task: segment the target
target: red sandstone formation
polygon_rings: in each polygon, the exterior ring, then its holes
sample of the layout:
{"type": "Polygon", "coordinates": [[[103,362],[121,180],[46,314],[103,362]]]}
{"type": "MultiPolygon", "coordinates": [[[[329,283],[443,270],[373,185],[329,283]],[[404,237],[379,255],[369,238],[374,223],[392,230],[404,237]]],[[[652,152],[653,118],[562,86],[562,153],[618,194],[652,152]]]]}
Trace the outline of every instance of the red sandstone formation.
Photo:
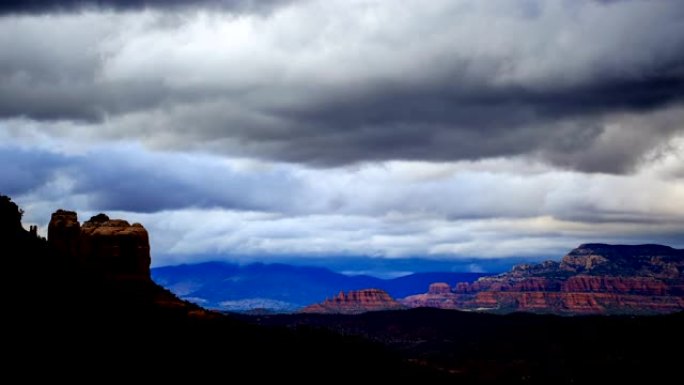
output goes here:
{"type": "Polygon", "coordinates": [[[86,269],[111,277],[118,278],[150,280],[150,253],[148,233],[142,225],[136,223],[132,225],[123,220],[112,220],[103,213],[95,216],[81,226],[78,221],[76,212],[59,210],[53,214],[48,227],[48,240],[51,246],[59,256],[69,259],[86,269]]]}
{"type": "Polygon", "coordinates": [[[141,224],[135,223],[131,225],[125,220],[111,220],[103,213],[82,224],[80,238],[80,254],[93,261],[98,261],[97,264],[103,266],[105,270],[113,274],[130,278],[141,278],[148,279],[150,275],[150,252],[148,232],[141,224]]]}
{"type": "Polygon", "coordinates": [[[457,300],[457,296],[452,293],[450,286],[446,283],[434,283],[430,285],[428,293],[424,294],[416,295],[405,298],[400,302],[409,307],[431,307],[447,309],[457,309],[458,305],[455,301],[457,300]]]}
{"type": "Polygon", "coordinates": [[[357,314],[370,311],[393,310],[405,308],[393,299],[385,291],[378,289],[363,289],[365,290],[351,291],[346,294],[342,291],[335,297],[331,299],[327,299],[321,303],[308,306],[300,311],[304,313],[348,314],[357,314]]]}
{"type": "Polygon", "coordinates": [[[451,292],[451,290],[450,286],[446,283],[441,282],[439,283],[434,283],[429,286],[429,293],[432,294],[436,295],[443,294],[447,294],[451,292]]]}
{"type": "Polygon", "coordinates": [[[658,245],[616,246],[597,244],[587,244],[573,250],[559,262],[549,261],[534,265],[525,264],[514,267],[511,272],[492,277],[482,278],[473,283],[459,283],[452,289],[443,283],[432,284],[428,293],[407,297],[400,302],[410,307],[436,307],[445,309],[542,312],[568,314],[665,313],[684,310],[684,251],[658,245]]]}
{"type": "Polygon", "coordinates": [[[61,257],[65,257],[75,259],[80,255],[79,248],[79,240],[81,231],[76,212],[59,209],[52,214],[50,222],[48,226],[48,241],[52,249],[61,257]]]}

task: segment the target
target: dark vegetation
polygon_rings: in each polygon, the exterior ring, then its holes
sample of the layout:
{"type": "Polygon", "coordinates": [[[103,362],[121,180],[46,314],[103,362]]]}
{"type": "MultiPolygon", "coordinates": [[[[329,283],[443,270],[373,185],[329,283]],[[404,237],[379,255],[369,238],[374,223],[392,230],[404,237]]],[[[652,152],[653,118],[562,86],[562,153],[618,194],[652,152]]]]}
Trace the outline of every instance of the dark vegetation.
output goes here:
{"type": "Polygon", "coordinates": [[[609,383],[624,382],[665,383],[680,377],[680,350],[684,343],[684,314],[642,317],[592,316],[565,317],[519,313],[507,315],[498,315],[426,308],[408,310],[367,313],[355,316],[343,315],[316,315],[308,314],[243,317],[255,324],[331,330],[342,335],[361,336],[388,346],[408,360],[451,373],[459,383],[535,383],[544,384],[609,383]]]}

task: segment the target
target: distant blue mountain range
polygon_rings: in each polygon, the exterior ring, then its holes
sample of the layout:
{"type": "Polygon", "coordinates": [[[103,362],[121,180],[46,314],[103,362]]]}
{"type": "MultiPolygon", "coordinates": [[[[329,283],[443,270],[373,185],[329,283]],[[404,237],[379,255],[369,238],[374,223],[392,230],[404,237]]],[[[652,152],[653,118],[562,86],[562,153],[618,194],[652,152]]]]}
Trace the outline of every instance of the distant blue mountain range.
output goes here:
{"type": "Polygon", "coordinates": [[[438,272],[423,272],[391,279],[385,279],[364,275],[346,275],[323,268],[280,264],[266,264],[258,263],[243,265],[221,262],[206,262],[206,263],[161,267],[152,269],[152,278],[184,299],[197,303],[205,307],[230,311],[245,311],[262,308],[277,311],[293,311],[310,304],[319,302],[340,292],[368,288],[377,288],[385,290],[394,298],[401,298],[406,296],[425,292],[430,284],[436,282],[447,282],[453,285],[457,282],[471,282],[487,274],[480,273],[438,272]]]}

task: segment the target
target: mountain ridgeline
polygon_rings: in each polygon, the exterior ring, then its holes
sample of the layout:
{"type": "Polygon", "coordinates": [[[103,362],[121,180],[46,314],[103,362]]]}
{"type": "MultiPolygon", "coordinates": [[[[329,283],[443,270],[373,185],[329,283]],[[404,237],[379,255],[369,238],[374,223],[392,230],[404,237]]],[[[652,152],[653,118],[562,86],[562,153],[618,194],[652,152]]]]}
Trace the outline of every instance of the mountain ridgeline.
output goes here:
{"type": "Polygon", "coordinates": [[[548,261],[538,264],[516,265],[510,272],[490,277],[484,277],[472,283],[459,283],[452,287],[445,282],[432,284],[428,293],[406,297],[401,302],[410,307],[432,307],[451,309],[507,312],[520,311],[562,314],[650,314],[678,312],[684,310],[684,251],[661,245],[626,245],[584,244],[573,250],[559,261],[548,261]]]}
{"type": "Polygon", "coordinates": [[[216,262],[158,268],[151,271],[155,280],[183,298],[209,308],[228,311],[249,311],[257,309],[279,312],[303,311],[309,313],[355,314],[365,311],[393,310],[401,308],[429,307],[509,313],[519,311],[570,315],[579,314],[654,314],[684,311],[684,251],[661,245],[625,245],[585,244],[571,251],[559,261],[547,261],[537,264],[521,264],[514,266],[510,272],[493,276],[475,273],[421,273],[385,280],[368,276],[347,276],[322,268],[276,264],[261,264],[241,265],[216,262]]]}
{"type": "Polygon", "coordinates": [[[328,269],[316,267],[257,263],[245,265],[221,262],[207,262],[195,264],[161,267],[152,269],[152,277],[154,281],[169,289],[182,298],[208,308],[225,311],[247,311],[260,308],[281,312],[289,312],[298,310],[310,304],[321,302],[342,291],[346,292],[372,288],[386,291],[391,297],[400,298],[423,292],[430,283],[436,281],[471,282],[486,275],[481,273],[461,273],[451,272],[417,273],[391,279],[382,279],[365,275],[347,275],[334,272],[328,269]]]}

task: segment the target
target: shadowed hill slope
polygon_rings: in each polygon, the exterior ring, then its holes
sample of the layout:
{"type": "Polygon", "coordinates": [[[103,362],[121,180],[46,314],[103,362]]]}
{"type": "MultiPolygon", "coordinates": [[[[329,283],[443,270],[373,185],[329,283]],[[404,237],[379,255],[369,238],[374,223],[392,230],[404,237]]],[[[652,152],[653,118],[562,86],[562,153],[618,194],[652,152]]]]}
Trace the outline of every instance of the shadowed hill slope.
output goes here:
{"type": "Polygon", "coordinates": [[[317,328],[347,335],[355,335],[381,342],[412,361],[451,373],[455,376],[454,383],[500,384],[585,384],[608,383],[667,383],[680,376],[680,356],[675,352],[684,344],[683,313],[655,316],[628,317],[624,316],[590,316],[566,317],[520,313],[505,315],[426,308],[399,311],[369,312],[357,315],[303,314],[259,316],[243,316],[247,321],[262,325],[317,328]]]}

